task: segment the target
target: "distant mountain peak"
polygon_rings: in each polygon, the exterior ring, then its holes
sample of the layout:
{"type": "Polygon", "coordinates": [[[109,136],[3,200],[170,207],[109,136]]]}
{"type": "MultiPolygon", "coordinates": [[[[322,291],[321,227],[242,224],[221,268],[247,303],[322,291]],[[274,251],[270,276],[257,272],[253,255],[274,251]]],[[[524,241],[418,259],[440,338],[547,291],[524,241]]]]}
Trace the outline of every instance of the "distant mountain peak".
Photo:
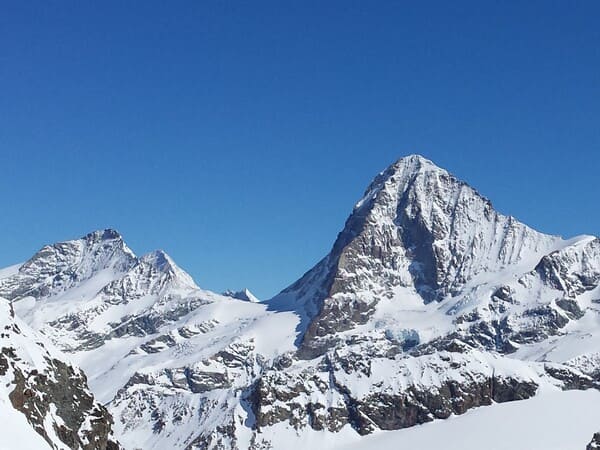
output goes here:
{"type": "Polygon", "coordinates": [[[254,303],[259,303],[260,301],[249,289],[245,288],[239,291],[226,290],[222,295],[240,300],[246,301],[254,303]]]}
{"type": "Polygon", "coordinates": [[[27,261],[20,266],[17,273],[6,279],[0,280],[0,294],[10,299],[28,296],[38,298],[55,296],[91,278],[97,274],[106,270],[118,273],[124,273],[133,267],[137,262],[136,256],[127,246],[119,234],[113,230],[107,229],[92,232],[78,239],[64,241],[44,246],[27,261]],[[21,288],[17,290],[12,289],[13,284],[18,284],[21,288]]]}

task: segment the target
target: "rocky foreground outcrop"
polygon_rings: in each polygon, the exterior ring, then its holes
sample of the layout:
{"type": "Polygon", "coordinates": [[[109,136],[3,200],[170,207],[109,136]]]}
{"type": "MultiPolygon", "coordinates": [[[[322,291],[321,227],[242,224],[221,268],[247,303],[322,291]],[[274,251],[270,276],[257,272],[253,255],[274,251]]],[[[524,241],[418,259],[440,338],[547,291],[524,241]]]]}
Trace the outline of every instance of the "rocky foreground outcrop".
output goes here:
{"type": "MultiPolygon", "coordinates": [[[[78,369],[62,361],[46,349],[40,338],[30,331],[27,326],[14,317],[14,313],[8,301],[0,298],[0,380],[7,387],[8,399],[4,404],[10,405],[25,416],[33,431],[39,433],[52,448],[64,448],[88,450],[117,450],[121,448],[114,436],[112,430],[113,420],[106,408],[96,401],[88,388],[85,375],[78,369]]],[[[3,439],[8,441],[11,429],[3,430],[3,439]]]]}

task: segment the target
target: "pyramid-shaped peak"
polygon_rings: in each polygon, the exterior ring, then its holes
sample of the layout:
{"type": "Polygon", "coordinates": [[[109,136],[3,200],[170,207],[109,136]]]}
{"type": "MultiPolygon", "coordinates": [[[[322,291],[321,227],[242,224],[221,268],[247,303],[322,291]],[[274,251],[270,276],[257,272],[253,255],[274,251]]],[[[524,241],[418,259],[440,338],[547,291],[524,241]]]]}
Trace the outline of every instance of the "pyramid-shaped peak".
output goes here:
{"type": "Polygon", "coordinates": [[[303,338],[310,351],[317,351],[323,343],[322,336],[348,329],[350,323],[363,323],[380,297],[394,297],[398,288],[412,290],[426,302],[436,301],[455,295],[477,275],[504,270],[508,266],[536,259],[558,245],[560,238],[539,233],[514,219],[495,211],[490,201],[464,182],[420,155],[410,155],[398,160],[376,176],[354,208],[328,255],[316,266],[274,299],[275,303],[295,298],[304,306],[306,314],[314,317],[303,338]],[[378,292],[376,297],[360,296],[365,292],[378,292]]]}
{"type": "Polygon", "coordinates": [[[254,303],[259,303],[260,301],[249,289],[245,288],[239,291],[228,290],[222,293],[223,295],[229,297],[237,299],[254,303]]]}

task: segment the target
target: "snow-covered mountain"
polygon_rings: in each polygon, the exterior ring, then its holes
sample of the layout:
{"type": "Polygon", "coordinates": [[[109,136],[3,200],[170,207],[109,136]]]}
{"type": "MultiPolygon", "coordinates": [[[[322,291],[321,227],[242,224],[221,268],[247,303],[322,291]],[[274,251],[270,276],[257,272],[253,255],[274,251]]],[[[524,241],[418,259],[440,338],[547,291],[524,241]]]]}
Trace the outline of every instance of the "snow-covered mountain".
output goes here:
{"type": "Polygon", "coordinates": [[[135,256],[115,230],[104,230],[91,233],[81,238],[44,247],[24,264],[4,270],[0,279],[0,293],[13,302],[17,315],[43,334],[65,353],[70,361],[83,369],[97,398],[107,405],[114,417],[117,434],[126,448],[183,448],[210,437],[226,418],[232,418],[239,393],[253,383],[260,374],[266,360],[274,360],[279,353],[293,350],[297,320],[294,312],[269,312],[267,305],[257,303],[249,291],[241,292],[247,296],[242,300],[203,290],[161,250],[139,257],[135,256]]]}
{"type": "MultiPolygon", "coordinates": [[[[424,158],[414,155],[402,159],[377,176],[355,207],[329,254],[303,277],[275,298],[274,302],[293,303],[309,317],[310,323],[302,339],[302,353],[309,357],[323,353],[344,332],[366,323],[382,308],[377,306],[382,302],[392,308],[416,307],[427,311],[437,309],[440,301],[449,298],[456,299],[485,283],[489,277],[496,283],[500,274],[512,274],[532,269],[542,256],[566,245],[560,238],[539,233],[514,219],[497,213],[490,202],[464,183],[424,158]]],[[[405,315],[398,312],[389,315],[392,319],[405,315]]]]}
{"type": "Polygon", "coordinates": [[[246,288],[239,291],[228,290],[223,293],[224,296],[228,296],[237,299],[256,303],[261,301],[250,291],[246,288]]]}
{"type": "Polygon", "coordinates": [[[115,230],[98,231],[79,239],[44,247],[28,261],[0,272],[0,296],[12,300],[17,315],[61,349],[72,364],[79,365],[88,376],[90,389],[114,416],[116,437],[127,449],[206,448],[236,449],[301,448],[308,443],[360,442],[362,436],[384,430],[397,430],[459,414],[481,405],[531,398],[540,392],[597,388],[600,375],[600,239],[588,236],[567,239],[539,233],[514,219],[496,212],[490,202],[469,186],[422,157],[413,155],[399,160],[376,177],[353,210],[330,253],[296,282],[269,301],[260,302],[247,290],[219,295],[202,289],[161,250],[137,258],[115,230]]]}

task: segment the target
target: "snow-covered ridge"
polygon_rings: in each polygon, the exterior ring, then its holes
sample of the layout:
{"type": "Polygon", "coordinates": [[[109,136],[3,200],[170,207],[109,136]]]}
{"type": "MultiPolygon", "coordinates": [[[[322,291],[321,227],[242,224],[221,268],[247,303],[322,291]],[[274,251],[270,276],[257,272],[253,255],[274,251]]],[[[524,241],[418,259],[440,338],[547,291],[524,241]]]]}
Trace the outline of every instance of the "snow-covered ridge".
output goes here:
{"type": "MultiPolygon", "coordinates": [[[[175,264],[165,252],[158,250],[138,258],[128,247],[119,233],[110,229],[93,232],[79,239],[45,246],[29,260],[0,281],[0,294],[14,301],[19,314],[33,326],[45,333],[67,351],[72,351],[83,346],[97,346],[114,336],[115,329],[122,333],[124,324],[137,320],[152,328],[150,315],[155,307],[168,299],[186,298],[189,292],[201,292],[190,276],[175,264]]],[[[180,306],[179,314],[184,314],[193,302],[200,303],[199,298],[180,306]]],[[[144,325],[136,331],[143,332],[144,325]]]]}
{"type": "Polygon", "coordinates": [[[18,268],[3,272],[0,287],[12,298],[17,314],[42,333],[67,354],[70,361],[84,369],[94,393],[108,405],[116,420],[115,427],[126,448],[182,448],[224,419],[217,412],[203,419],[208,424],[199,430],[197,415],[206,409],[205,402],[216,402],[229,416],[238,391],[250,385],[259,374],[262,366],[274,360],[279,354],[293,351],[297,318],[293,312],[276,313],[261,305],[248,289],[240,293],[246,298],[238,299],[204,290],[164,252],[159,250],[140,257],[134,255],[117,232],[107,230],[92,233],[80,239],[47,246],[18,268]],[[166,420],[162,415],[181,414],[186,411],[177,422],[161,425],[166,420]],[[155,436],[158,428],[165,432],[160,437],[155,436]],[[37,268],[37,275],[31,272],[33,266],[37,268]],[[214,390],[222,392],[216,397],[214,390]]]}
{"type": "Polygon", "coordinates": [[[79,239],[67,241],[45,246],[41,249],[30,259],[18,267],[18,271],[0,280],[0,295],[10,300],[30,296],[38,298],[45,298],[58,295],[83,283],[103,271],[110,271],[116,273],[123,273],[130,269],[136,262],[135,256],[116,231],[108,229],[93,232],[79,239]]]}

